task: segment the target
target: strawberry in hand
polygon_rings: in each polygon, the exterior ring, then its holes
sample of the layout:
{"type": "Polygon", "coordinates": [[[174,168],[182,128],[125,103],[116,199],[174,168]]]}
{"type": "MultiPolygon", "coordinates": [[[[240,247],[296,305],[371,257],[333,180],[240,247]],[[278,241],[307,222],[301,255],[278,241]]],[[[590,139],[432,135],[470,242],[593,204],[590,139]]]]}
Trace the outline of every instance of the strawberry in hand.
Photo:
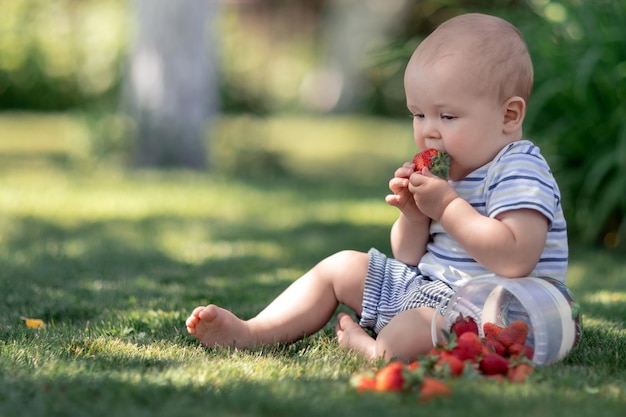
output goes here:
{"type": "Polygon", "coordinates": [[[449,174],[449,168],[451,161],[450,157],[447,153],[433,149],[427,149],[415,155],[412,161],[415,165],[415,172],[422,172],[423,168],[427,168],[436,176],[443,179],[447,179],[449,174]]]}
{"type": "Polygon", "coordinates": [[[414,171],[409,178],[409,186],[408,190],[412,193],[416,205],[421,213],[434,220],[438,221],[441,217],[444,210],[450,202],[459,197],[454,188],[446,181],[450,172],[449,165],[451,161],[450,156],[441,151],[432,149],[418,153],[413,159],[414,171]],[[428,171],[423,169],[428,167],[428,171]],[[439,180],[444,178],[444,182],[439,180]]]}

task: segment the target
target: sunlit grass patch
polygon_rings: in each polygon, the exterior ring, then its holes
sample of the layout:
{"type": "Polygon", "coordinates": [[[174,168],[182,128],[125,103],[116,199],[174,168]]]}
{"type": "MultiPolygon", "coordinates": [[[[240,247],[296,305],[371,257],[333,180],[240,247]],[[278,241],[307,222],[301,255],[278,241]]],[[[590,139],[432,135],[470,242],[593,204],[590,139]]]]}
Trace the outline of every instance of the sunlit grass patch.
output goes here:
{"type": "Polygon", "coordinates": [[[626,292],[616,292],[604,291],[600,291],[584,297],[586,301],[591,302],[603,304],[609,306],[620,304],[626,304],[626,292]]]}

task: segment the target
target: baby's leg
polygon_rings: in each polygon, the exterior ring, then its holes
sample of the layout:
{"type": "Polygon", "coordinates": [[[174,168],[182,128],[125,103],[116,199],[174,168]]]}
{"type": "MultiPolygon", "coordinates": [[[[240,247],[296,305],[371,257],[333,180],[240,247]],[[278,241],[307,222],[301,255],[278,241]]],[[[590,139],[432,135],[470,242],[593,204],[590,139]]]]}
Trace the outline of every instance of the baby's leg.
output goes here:
{"type": "Polygon", "coordinates": [[[344,313],[340,313],[335,328],[337,339],[340,345],[349,349],[360,353],[370,359],[376,359],[383,355],[378,354],[376,347],[376,340],[371,336],[349,315],[344,313]]]}
{"type": "Polygon", "coordinates": [[[213,305],[196,308],[186,321],[187,330],[203,344],[209,346],[235,346],[241,348],[295,341],[306,335],[314,334],[328,322],[340,302],[356,312],[361,313],[364,283],[369,260],[369,254],[352,251],[342,251],[323,260],[291,285],[254,318],[246,321],[240,319],[229,311],[213,305]]]}
{"type": "MultiPolygon", "coordinates": [[[[389,323],[380,332],[377,339],[377,351],[382,354],[388,359],[394,357],[403,360],[415,360],[418,356],[427,354],[433,347],[431,328],[432,321],[435,314],[435,309],[428,307],[420,307],[399,313],[398,315],[391,319],[389,323]]],[[[438,323],[437,328],[442,324],[438,323]]]]}
{"type": "Polygon", "coordinates": [[[432,348],[431,325],[435,310],[428,307],[423,307],[405,311],[392,318],[388,324],[381,330],[376,339],[371,337],[355,322],[347,315],[340,316],[336,328],[337,337],[341,345],[363,354],[367,357],[373,359],[383,358],[388,361],[394,358],[407,361],[413,360],[420,356],[428,353],[432,348]]]}
{"type": "Polygon", "coordinates": [[[251,335],[246,323],[229,311],[214,305],[209,305],[205,307],[196,307],[186,321],[186,325],[188,332],[194,336],[201,342],[206,345],[232,345],[240,347],[247,343],[251,339],[251,335]]]}

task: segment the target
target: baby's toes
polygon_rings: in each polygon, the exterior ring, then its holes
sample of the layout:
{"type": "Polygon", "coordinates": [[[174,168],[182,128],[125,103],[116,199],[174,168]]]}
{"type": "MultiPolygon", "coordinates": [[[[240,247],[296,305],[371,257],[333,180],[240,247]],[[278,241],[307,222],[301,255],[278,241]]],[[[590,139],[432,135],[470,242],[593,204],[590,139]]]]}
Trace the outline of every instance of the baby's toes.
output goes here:
{"type": "Polygon", "coordinates": [[[205,308],[205,306],[197,306],[192,312],[190,317],[195,317],[199,320],[200,320],[199,316],[201,311],[202,312],[205,308]]]}
{"type": "Polygon", "coordinates": [[[196,315],[192,314],[187,318],[185,323],[188,330],[196,329],[195,328],[196,326],[199,321],[199,319],[196,315]]]}

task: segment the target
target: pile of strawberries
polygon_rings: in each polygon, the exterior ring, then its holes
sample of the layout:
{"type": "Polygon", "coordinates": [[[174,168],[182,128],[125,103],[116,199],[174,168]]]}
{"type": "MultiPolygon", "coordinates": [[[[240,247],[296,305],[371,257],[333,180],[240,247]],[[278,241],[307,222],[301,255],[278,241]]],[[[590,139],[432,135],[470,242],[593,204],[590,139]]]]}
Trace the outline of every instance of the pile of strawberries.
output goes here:
{"type": "Polygon", "coordinates": [[[523,383],[534,370],[532,362],[533,348],[527,345],[528,325],[519,319],[504,327],[489,322],[483,325],[483,338],[479,337],[478,324],[470,317],[461,316],[452,324],[447,343],[433,348],[428,354],[409,364],[398,361],[393,361],[377,371],[372,369],[359,371],[351,377],[350,383],[358,392],[373,391],[385,391],[398,392],[417,391],[420,401],[427,401],[434,397],[450,395],[451,389],[448,382],[454,378],[478,376],[514,383],[523,383]]]}

